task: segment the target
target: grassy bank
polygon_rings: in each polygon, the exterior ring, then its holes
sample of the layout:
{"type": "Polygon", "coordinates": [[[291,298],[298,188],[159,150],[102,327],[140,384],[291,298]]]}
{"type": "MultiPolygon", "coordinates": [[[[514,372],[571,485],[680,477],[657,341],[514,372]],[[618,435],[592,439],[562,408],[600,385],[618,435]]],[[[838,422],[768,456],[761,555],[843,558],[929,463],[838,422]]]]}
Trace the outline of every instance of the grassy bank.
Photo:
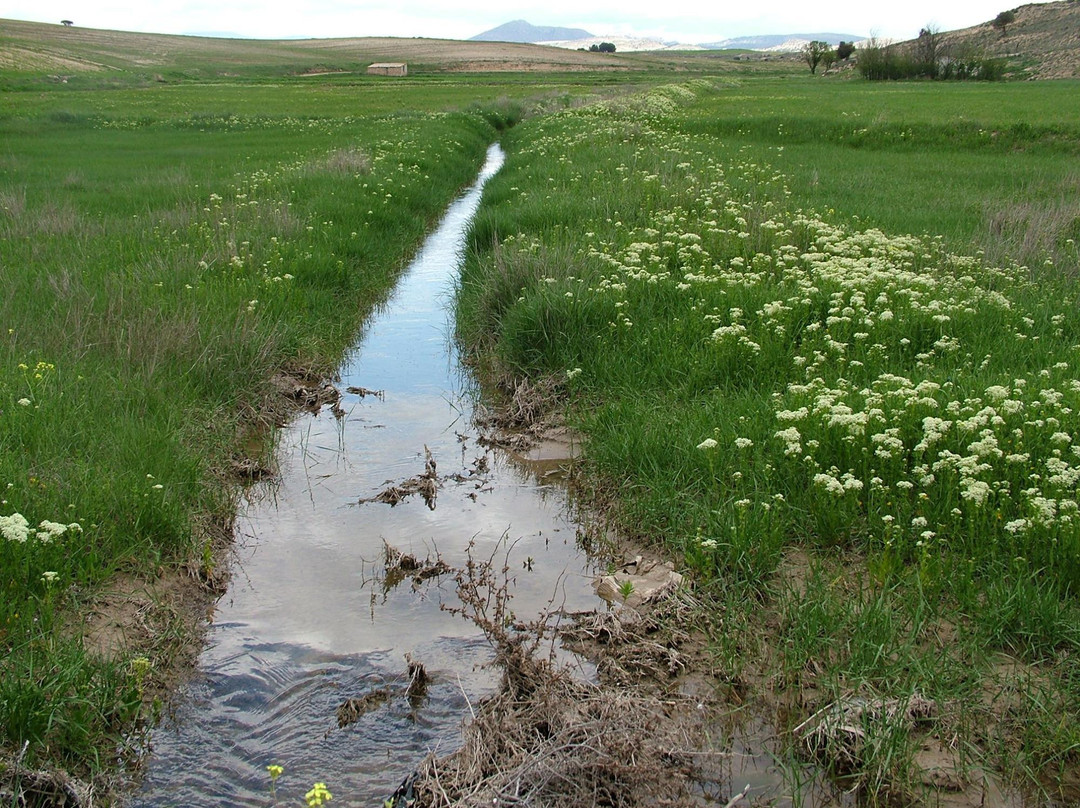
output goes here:
{"type": "Polygon", "coordinates": [[[169,576],[216,580],[214,541],[228,534],[237,486],[236,461],[268,449],[261,410],[275,372],[329,373],[355,339],[365,314],[382,298],[429,225],[477,170],[495,131],[480,113],[424,112],[366,116],[353,98],[339,98],[317,117],[295,117],[266,103],[261,112],[217,113],[217,89],[207,88],[199,104],[157,105],[151,90],[133,104],[125,94],[97,96],[98,113],[72,112],[81,99],[59,92],[0,119],[0,324],[0,748],[29,766],[58,765],[81,777],[110,769],[140,716],[144,694],[174,649],[168,637],[157,637],[152,648],[127,645],[101,656],[83,636],[97,619],[99,585],[122,575],[153,586],[169,576]]]}
{"type": "Polygon", "coordinates": [[[1016,164],[1033,195],[1055,200],[1061,171],[1072,163],[1080,124],[1051,100],[1056,90],[1029,97],[1024,87],[920,88],[916,104],[899,89],[848,85],[798,85],[802,97],[832,111],[819,121],[769,84],[692,83],[525,123],[507,136],[508,161],[485,195],[459,291],[459,335],[475,354],[507,374],[556,378],[569,395],[569,419],[585,433],[589,476],[625,531],[644,541],[661,541],[693,571],[722,628],[712,639],[719,681],[737,703],[758,700],[788,740],[793,774],[808,746],[793,728],[823,710],[867,702],[895,706],[862,714],[858,749],[822,742],[813,751],[841,789],[855,788],[870,802],[935,798],[925,753],[932,749],[958,789],[978,788],[985,770],[1028,788],[1061,795],[1076,772],[1080,697],[1080,516],[1075,493],[1080,474],[1080,328],[1075,281],[1076,251],[1066,226],[1032,268],[1007,260],[1010,244],[998,242],[992,262],[972,248],[982,217],[1007,188],[989,179],[991,162],[1016,164]],[[1009,106],[1039,105],[1054,107],[1045,129],[1014,133],[1008,149],[951,134],[956,114],[969,115],[973,132],[998,125],[1009,106]],[[853,148],[833,111],[885,109],[879,130],[921,132],[917,149],[882,138],[853,148]],[[953,184],[969,202],[943,237],[921,211],[953,184]],[[860,170],[880,161],[903,176],[872,185],[877,215],[864,215],[854,189],[869,181],[860,170]],[[788,174],[817,160],[836,175],[831,184],[798,189],[788,174]],[[936,166],[931,183],[906,170],[916,160],[936,166]],[[785,128],[808,127],[793,158],[785,128]],[[968,159],[985,159],[983,172],[967,178],[968,159]],[[905,706],[930,705],[916,721],[905,706]]]}

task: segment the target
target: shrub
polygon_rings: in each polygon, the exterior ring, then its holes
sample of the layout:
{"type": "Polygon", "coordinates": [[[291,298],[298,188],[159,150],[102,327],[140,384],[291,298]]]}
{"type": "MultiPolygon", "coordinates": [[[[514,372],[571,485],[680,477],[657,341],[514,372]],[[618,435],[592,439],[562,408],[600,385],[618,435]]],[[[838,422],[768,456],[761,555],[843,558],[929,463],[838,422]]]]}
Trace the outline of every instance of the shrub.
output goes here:
{"type": "Polygon", "coordinates": [[[936,32],[924,28],[912,48],[890,43],[881,43],[872,38],[861,48],[858,59],[858,69],[863,78],[870,80],[898,80],[920,78],[951,80],[974,80],[983,81],[1000,80],[1004,78],[1006,67],[1005,60],[988,57],[982,50],[970,48],[951,53],[939,44],[936,32]]]}

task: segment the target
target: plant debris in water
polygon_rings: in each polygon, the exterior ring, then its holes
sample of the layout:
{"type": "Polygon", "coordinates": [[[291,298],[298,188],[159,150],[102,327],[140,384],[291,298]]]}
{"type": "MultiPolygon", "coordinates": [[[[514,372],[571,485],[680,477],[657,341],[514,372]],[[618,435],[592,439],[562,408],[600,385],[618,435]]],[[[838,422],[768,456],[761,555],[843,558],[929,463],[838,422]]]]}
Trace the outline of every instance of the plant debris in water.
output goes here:
{"type": "Polygon", "coordinates": [[[392,806],[489,806],[494,805],[559,806],[584,804],[618,806],[686,804],[691,798],[692,777],[699,760],[706,715],[692,699],[672,694],[658,695],[627,687],[603,686],[582,680],[572,670],[555,665],[553,647],[546,657],[540,653],[546,639],[552,639],[551,611],[529,625],[517,622],[509,607],[509,563],[477,562],[471,556],[465,569],[456,575],[461,608],[447,608],[480,625],[496,652],[495,662],[504,672],[498,692],[480,704],[472,721],[465,727],[462,748],[445,758],[428,757],[388,801],[392,806]]]}
{"type": "Polygon", "coordinates": [[[427,688],[430,678],[423,663],[407,653],[405,657],[407,668],[408,683],[404,688],[387,685],[375,688],[362,696],[348,698],[337,708],[336,717],[339,728],[344,728],[354,723],[368,713],[381,707],[387,703],[396,695],[404,695],[413,709],[419,707],[427,695],[427,688]]]}
{"type": "Polygon", "coordinates": [[[349,698],[338,707],[336,714],[339,729],[343,728],[355,722],[367,713],[382,706],[393,696],[392,690],[388,687],[380,687],[358,698],[349,698]]]}
{"type": "MultiPolygon", "coordinates": [[[[388,592],[407,578],[411,578],[415,586],[431,578],[453,571],[438,555],[433,559],[429,557],[421,560],[414,555],[405,553],[384,540],[384,571],[383,588],[384,592],[388,592]]],[[[410,660],[410,678],[414,677],[413,673],[410,660]]]]}
{"type": "Polygon", "coordinates": [[[476,412],[476,424],[487,433],[477,440],[481,445],[506,448],[516,452],[526,451],[541,441],[552,428],[561,425],[556,405],[565,399],[565,384],[558,376],[548,376],[537,379],[506,377],[496,385],[503,394],[500,406],[476,412]]]}
{"type": "Polygon", "coordinates": [[[392,484],[373,497],[359,499],[358,504],[377,502],[388,504],[393,507],[408,497],[418,493],[422,496],[428,509],[435,510],[439,481],[436,471],[436,462],[429,449],[425,445],[425,469],[423,473],[398,484],[392,484]]]}

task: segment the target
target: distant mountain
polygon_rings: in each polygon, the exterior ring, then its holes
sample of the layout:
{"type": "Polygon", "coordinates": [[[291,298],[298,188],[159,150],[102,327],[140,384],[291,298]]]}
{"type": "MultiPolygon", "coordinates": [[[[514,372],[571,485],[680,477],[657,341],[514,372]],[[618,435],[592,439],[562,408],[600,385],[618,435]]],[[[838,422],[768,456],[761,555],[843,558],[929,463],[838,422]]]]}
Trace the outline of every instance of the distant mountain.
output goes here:
{"type": "Polygon", "coordinates": [[[583,49],[587,50],[593,45],[599,45],[605,41],[616,46],[616,53],[624,53],[638,51],[693,50],[703,50],[698,46],[658,40],[653,38],[617,35],[602,36],[595,36],[579,39],[544,41],[539,44],[573,50],[583,49]]]}
{"type": "Polygon", "coordinates": [[[515,20],[496,27],[470,38],[470,41],[492,41],[526,43],[575,40],[591,38],[595,36],[586,30],[553,26],[535,26],[524,20],[515,20]]]}
{"type": "Polygon", "coordinates": [[[865,40],[865,36],[848,34],[832,33],[795,33],[797,34],[750,36],[728,39],[713,43],[705,43],[702,47],[709,49],[742,49],[764,51],[778,51],[799,50],[802,46],[811,41],[823,41],[831,45],[837,45],[840,41],[855,42],[865,40]]]}

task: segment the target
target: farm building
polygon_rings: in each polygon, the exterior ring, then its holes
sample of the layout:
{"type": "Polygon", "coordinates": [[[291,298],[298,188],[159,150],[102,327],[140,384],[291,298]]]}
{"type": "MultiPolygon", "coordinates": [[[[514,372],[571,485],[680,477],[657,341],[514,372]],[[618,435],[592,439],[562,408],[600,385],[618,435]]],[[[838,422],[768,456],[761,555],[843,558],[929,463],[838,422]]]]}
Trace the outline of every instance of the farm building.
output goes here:
{"type": "Polygon", "coordinates": [[[407,76],[407,64],[403,63],[372,63],[367,69],[367,73],[374,75],[397,76],[407,76]]]}

